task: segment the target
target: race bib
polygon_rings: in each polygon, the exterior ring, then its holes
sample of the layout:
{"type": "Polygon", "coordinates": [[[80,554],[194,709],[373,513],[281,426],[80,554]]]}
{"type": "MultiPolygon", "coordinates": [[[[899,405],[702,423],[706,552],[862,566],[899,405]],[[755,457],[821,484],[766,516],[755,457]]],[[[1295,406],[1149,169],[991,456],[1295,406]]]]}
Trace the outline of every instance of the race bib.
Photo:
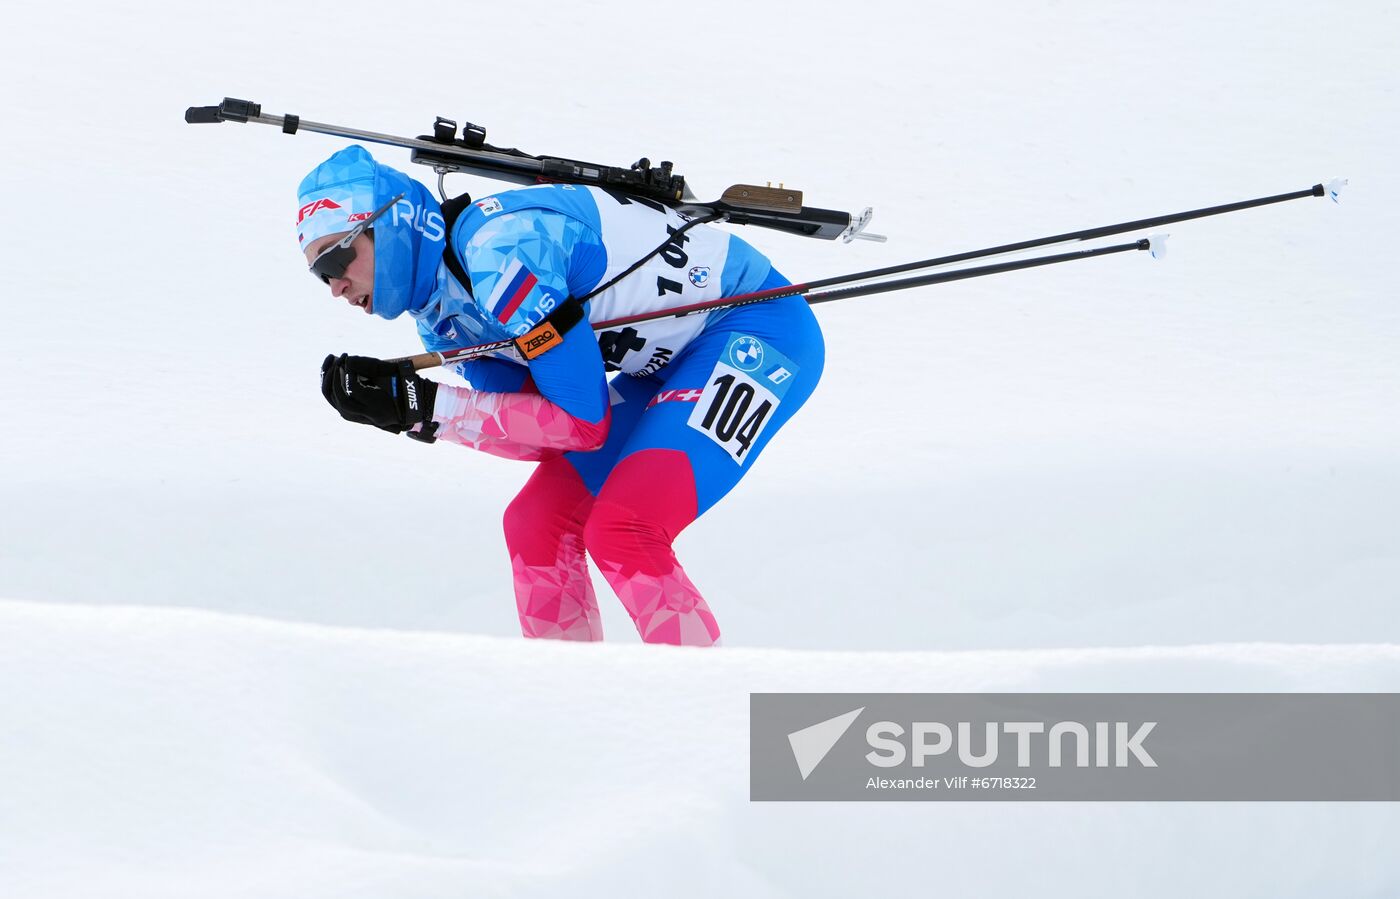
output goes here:
{"type": "Polygon", "coordinates": [[[695,408],[688,420],[689,426],[703,433],[728,452],[736,463],[742,464],[772,419],[799,368],[790,360],[756,337],[737,333],[730,335],[724,351],[711,374],[695,408]]]}
{"type": "MultiPolygon", "coordinates": [[[[657,202],[591,188],[596,203],[609,266],[600,281],[608,281],[645,256],[646,260],[637,270],[590,300],[590,319],[604,321],[721,298],[725,290],[722,281],[731,239],[727,232],[702,226],[683,231],[690,219],[657,202]]],[[[705,312],[636,323],[601,332],[598,337],[606,369],[644,378],[659,371],[702,332],[711,313],[705,312]]]]}

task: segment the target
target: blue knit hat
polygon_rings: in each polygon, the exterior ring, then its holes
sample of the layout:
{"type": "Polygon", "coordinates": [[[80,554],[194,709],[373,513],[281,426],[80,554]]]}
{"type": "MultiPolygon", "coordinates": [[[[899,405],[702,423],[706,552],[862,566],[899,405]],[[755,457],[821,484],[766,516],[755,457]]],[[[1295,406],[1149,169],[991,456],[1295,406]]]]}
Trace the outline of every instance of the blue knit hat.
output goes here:
{"type": "Polygon", "coordinates": [[[410,309],[421,309],[431,295],[445,244],[445,226],[439,203],[425,186],[403,173],[379,163],[361,146],[353,145],[334,154],[305,177],[298,186],[298,240],[302,250],[324,236],[347,231],[399,194],[405,195],[374,223],[375,270],[372,309],[375,314],[390,320],[410,309]]]}

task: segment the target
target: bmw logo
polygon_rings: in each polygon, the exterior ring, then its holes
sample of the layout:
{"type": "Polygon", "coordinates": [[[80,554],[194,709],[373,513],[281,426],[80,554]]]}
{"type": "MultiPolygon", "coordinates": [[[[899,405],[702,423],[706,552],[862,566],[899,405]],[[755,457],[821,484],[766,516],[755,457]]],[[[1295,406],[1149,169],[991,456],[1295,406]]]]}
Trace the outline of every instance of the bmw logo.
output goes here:
{"type": "Polygon", "coordinates": [[[688,277],[691,283],[697,287],[703,287],[707,284],[710,277],[710,270],[708,266],[696,266],[689,270],[688,277]]]}
{"type": "Polygon", "coordinates": [[[729,353],[731,364],[742,371],[749,372],[757,370],[763,364],[764,352],[763,344],[757,339],[749,336],[741,336],[731,343],[729,353]]]}

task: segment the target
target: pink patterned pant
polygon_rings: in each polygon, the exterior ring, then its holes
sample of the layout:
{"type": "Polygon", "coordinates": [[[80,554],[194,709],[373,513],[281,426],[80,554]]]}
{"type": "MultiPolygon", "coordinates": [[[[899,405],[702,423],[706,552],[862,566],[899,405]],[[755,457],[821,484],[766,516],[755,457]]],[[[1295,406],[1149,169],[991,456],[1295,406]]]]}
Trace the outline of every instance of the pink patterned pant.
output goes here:
{"type": "Polygon", "coordinates": [[[629,613],[645,643],[710,646],[720,638],[719,629],[708,606],[680,566],[671,548],[673,540],[698,515],[694,481],[687,455],[677,450],[647,449],[620,460],[596,498],[590,494],[576,470],[562,456],[543,461],[504,514],[505,536],[512,563],[518,610],[524,636],[590,641],[603,639],[601,620],[584,553],[592,558],[629,613]]]}
{"type": "Polygon", "coordinates": [[[438,391],[435,410],[440,439],[516,460],[541,460],[536,471],[506,511],[504,521],[522,630],[525,636],[590,641],[603,639],[601,621],[585,558],[591,556],[628,611],[645,642],[710,646],[720,637],[710,609],[678,564],[671,547],[673,539],[698,516],[694,472],[684,451],[648,448],[625,457],[612,471],[595,499],[576,470],[562,454],[565,450],[598,450],[609,433],[612,410],[597,424],[579,421],[537,394],[528,382],[521,393],[491,393],[443,385],[438,391]]]}

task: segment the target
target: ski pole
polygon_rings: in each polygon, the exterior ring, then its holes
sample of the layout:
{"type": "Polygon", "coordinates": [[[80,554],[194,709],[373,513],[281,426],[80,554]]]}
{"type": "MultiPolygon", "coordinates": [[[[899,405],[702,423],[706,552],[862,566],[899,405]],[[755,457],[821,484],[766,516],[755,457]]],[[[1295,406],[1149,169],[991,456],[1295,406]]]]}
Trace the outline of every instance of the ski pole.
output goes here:
{"type": "MultiPolygon", "coordinates": [[[[702,311],[711,311],[754,302],[804,294],[824,288],[885,277],[906,272],[1019,253],[1066,243],[1081,242],[1122,233],[1309,197],[1330,196],[1336,203],[1347,179],[1334,179],[1326,185],[1320,183],[1299,191],[1191,210],[1111,225],[1097,227],[886,267],[841,275],[738,296],[686,305],[640,317],[621,318],[598,323],[597,327],[604,329],[670,315],[680,316],[702,311]]],[[[843,292],[832,299],[861,295],[843,292]]]]}
{"type": "Polygon", "coordinates": [[[800,292],[856,281],[883,277],[924,268],[930,268],[1046,247],[1057,244],[1086,241],[1133,231],[1154,228],[1173,223],[1222,214],[1309,197],[1331,196],[1335,202],[1346,183],[1346,179],[1335,179],[1327,185],[1317,184],[1308,189],[1110,225],[1076,231],[940,257],[824,279],[793,286],[801,288],[800,292]]]}
{"type": "Polygon", "coordinates": [[[802,294],[810,304],[989,275],[1133,250],[1153,249],[1156,256],[1163,252],[1166,235],[1159,235],[1127,244],[963,269],[950,272],[825,291],[817,291],[812,288],[868,279],[844,276],[739,295],[652,312],[620,317],[595,323],[593,327],[599,331],[666,317],[681,316],[703,311],[713,311],[802,294]]]}
{"type": "Polygon", "coordinates": [[[971,268],[825,291],[807,292],[803,294],[809,305],[878,293],[943,283],[989,275],[1137,250],[1151,250],[1154,256],[1162,256],[1166,235],[1156,235],[1129,243],[971,268]]]}
{"type": "MultiPolygon", "coordinates": [[[[1303,190],[1087,229],[828,278],[593,323],[597,331],[653,320],[718,310],[803,294],[810,304],[975,277],[1134,249],[1149,249],[1160,256],[1162,237],[1147,238],[1131,244],[1009,263],[963,269],[937,276],[926,276],[829,291],[820,289],[870,280],[906,272],[1017,253],[1058,244],[1090,240],[1134,230],[1222,214],[1309,197],[1330,196],[1336,203],[1347,179],[1335,179],[1325,185],[1317,184],[1303,190]]],[[[500,351],[515,351],[515,342],[507,340],[437,352],[414,355],[397,361],[411,361],[418,370],[454,363],[500,351]]]]}
{"type": "MultiPolygon", "coordinates": [[[[1151,250],[1156,257],[1163,253],[1166,235],[1155,235],[1123,244],[977,267],[828,291],[803,290],[811,285],[793,285],[775,290],[760,291],[706,302],[592,323],[593,330],[600,331],[635,323],[688,314],[697,311],[742,306],[800,293],[812,304],[877,293],[960,280],[1132,251],[1151,250]]],[[[464,347],[419,354],[389,361],[410,363],[415,370],[449,365],[498,352],[506,351],[521,355],[514,340],[504,340],[464,347]]]]}

